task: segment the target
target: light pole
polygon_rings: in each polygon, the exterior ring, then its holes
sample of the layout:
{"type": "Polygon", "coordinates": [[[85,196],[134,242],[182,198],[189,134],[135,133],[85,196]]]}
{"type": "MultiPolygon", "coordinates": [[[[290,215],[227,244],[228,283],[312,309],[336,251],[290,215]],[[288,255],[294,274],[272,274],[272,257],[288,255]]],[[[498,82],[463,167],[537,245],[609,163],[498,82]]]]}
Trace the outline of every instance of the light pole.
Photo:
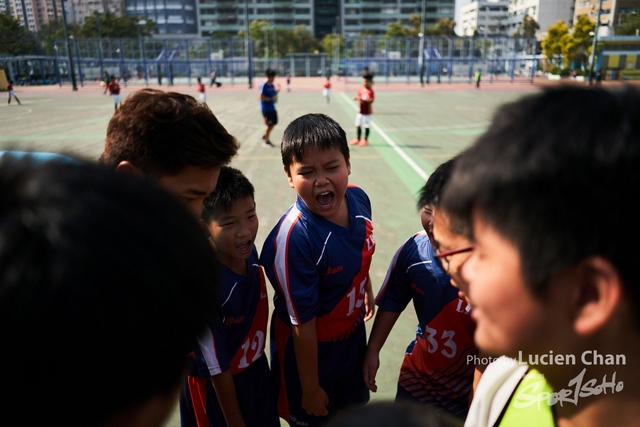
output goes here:
{"type": "Polygon", "coordinates": [[[244,0],[244,13],[245,17],[244,21],[245,37],[245,46],[247,54],[247,64],[248,88],[252,89],[253,85],[252,84],[252,45],[250,36],[249,32],[248,13],[248,0],[244,0]]]}
{"type": "Polygon", "coordinates": [[[72,89],[74,92],[78,90],[76,81],[73,61],[73,57],[70,49],[69,42],[69,37],[67,25],[67,20],[65,6],[65,0],[61,1],[63,19],[63,23],[65,38],[65,43],[68,55],[69,66],[70,78],[71,76],[72,89]]]}
{"type": "Polygon", "coordinates": [[[424,86],[424,41],[425,22],[426,8],[426,0],[422,0],[421,20],[419,38],[420,36],[419,47],[419,52],[418,63],[420,71],[420,85],[424,86]]]}
{"type": "Polygon", "coordinates": [[[592,49],[590,63],[589,76],[588,83],[590,87],[593,83],[593,76],[595,61],[595,53],[597,42],[597,37],[600,24],[600,20],[602,8],[602,4],[603,0],[599,0],[599,6],[597,16],[595,29],[593,39],[592,49]]]}

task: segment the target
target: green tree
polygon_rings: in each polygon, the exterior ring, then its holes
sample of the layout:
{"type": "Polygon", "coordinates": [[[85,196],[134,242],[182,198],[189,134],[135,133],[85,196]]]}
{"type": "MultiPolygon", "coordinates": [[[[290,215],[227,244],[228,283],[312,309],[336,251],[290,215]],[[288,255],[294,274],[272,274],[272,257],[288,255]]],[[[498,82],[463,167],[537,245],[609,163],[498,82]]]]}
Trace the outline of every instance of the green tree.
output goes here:
{"type": "Polygon", "coordinates": [[[401,22],[393,22],[388,24],[387,29],[384,35],[386,37],[404,37],[408,36],[409,30],[406,25],[401,22]]]}
{"type": "Polygon", "coordinates": [[[635,12],[631,12],[631,13],[624,15],[621,20],[620,24],[614,27],[615,35],[640,35],[640,14],[635,12]]]}
{"type": "MultiPolygon", "coordinates": [[[[567,25],[564,21],[560,20],[554,24],[550,25],[547,30],[547,37],[541,42],[543,51],[548,63],[555,64],[559,64],[560,60],[560,55],[562,55],[562,47],[563,45],[562,38],[569,33],[569,29],[567,25]]],[[[566,36],[565,41],[566,43],[566,36]]]]}
{"type": "Polygon", "coordinates": [[[588,15],[584,14],[579,16],[573,28],[573,33],[569,36],[564,36],[561,41],[563,45],[562,50],[565,68],[569,66],[572,62],[576,64],[577,69],[587,69],[588,60],[591,50],[591,43],[592,39],[590,33],[595,30],[595,23],[591,22],[588,15]]]}
{"type": "Polygon", "coordinates": [[[334,47],[337,45],[341,56],[344,49],[344,38],[339,34],[328,34],[323,37],[320,43],[324,51],[328,53],[330,58],[333,58],[334,54],[334,47]]]}
{"type": "MultiPolygon", "coordinates": [[[[64,43],[65,37],[63,20],[60,18],[57,20],[51,19],[45,24],[43,24],[37,34],[38,38],[41,42],[47,55],[54,55],[54,43],[57,39],[60,43],[64,43]]],[[[80,37],[80,31],[81,27],[77,24],[73,23],[69,23],[67,27],[69,36],[80,37]]]]}
{"type": "Polygon", "coordinates": [[[454,29],[457,23],[453,19],[445,17],[438,20],[435,25],[435,29],[436,35],[443,36],[455,36],[455,32],[454,29]]]}
{"type": "Polygon", "coordinates": [[[19,20],[11,16],[8,12],[0,13],[0,53],[11,55],[22,55],[37,54],[41,52],[40,45],[33,33],[23,26],[19,20]]]}
{"type": "Polygon", "coordinates": [[[157,25],[153,20],[147,19],[140,20],[139,18],[128,16],[117,16],[109,12],[103,13],[95,12],[85,19],[80,31],[80,37],[89,38],[96,38],[100,36],[104,38],[131,38],[148,37],[157,32],[157,25]]]}
{"type": "Polygon", "coordinates": [[[535,20],[535,19],[527,14],[525,14],[521,23],[516,31],[513,35],[515,36],[534,37],[536,33],[540,28],[539,24],[535,20]]]}

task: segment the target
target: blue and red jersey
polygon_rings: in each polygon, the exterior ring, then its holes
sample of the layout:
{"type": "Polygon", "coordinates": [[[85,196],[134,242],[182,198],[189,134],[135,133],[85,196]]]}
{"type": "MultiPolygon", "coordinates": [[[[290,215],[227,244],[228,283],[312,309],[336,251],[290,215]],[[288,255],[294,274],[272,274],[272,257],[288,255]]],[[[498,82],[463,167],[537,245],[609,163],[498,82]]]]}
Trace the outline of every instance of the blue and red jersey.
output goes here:
{"type": "Polygon", "coordinates": [[[274,304],[276,315],[288,325],[301,325],[315,318],[318,341],[335,341],[349,336],[362,320],[364,313],[364,298],[370,264],[375,247],[371,217],[371,204],[365,192],[357,187],[349,186],[346,191],[345,201],[348,205],[350,224],[347,229],[311,212],[300,198],[286,211],[265,241],[261,255],[261,262],[275,290],[274,304]]]}
{"type": "Polygon", "coordinates": [[[383,284],[376,298],[376,304],[382,309],[400,314],[412,300],[418,319],[416,338],[409,346],[402,364],[399,385],[415,399],[430,406],[436,406],[448,412],[464,417],[467,413],[475,366],[467,361],[467,356],[478,354],[473,339],[475,323],[470,316],[470,308],[464,300],[458,297],[458,289],[451,285],[449,277],[438,264],[427,233],[422,231],[407,239],[394,255],[383,284]]]}
{"type": "Polygon", "coordinates": [[[230,369],[232,374],[237,374],[247,368],[264,353],[268,315],[268,302],[265,277],[262,267],[258,263],[258,254],[254,245],[252,254],[247,260],[247,276],[238,274],[219,262],[221,283],[218,293],[221,309],[219,315],[212,318],[205,333],[200,337],[198,349],[192,354],[197,372],[192,372],[190,376],[210,377],[230,369]]]}

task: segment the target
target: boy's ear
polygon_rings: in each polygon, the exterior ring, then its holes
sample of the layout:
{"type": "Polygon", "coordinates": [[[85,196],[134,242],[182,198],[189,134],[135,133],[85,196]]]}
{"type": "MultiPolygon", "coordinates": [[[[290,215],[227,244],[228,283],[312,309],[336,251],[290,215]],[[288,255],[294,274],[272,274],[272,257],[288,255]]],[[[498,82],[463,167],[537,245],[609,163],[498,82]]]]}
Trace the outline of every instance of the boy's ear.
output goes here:
{"type": "Polygon", "coordinates": [[[124,160],[126,161],[122,161],[117,165],[116,170],[116,172],[122,172],[131,173],[142,176],[144,175],[141,169],[136,166],[132,163],[128,161],[124,160]]]}
{"type": "Polygon", "coordinates": [[[602,329],[611,322],[617,310],[619,310],[624,292],[623,280],[615,266],[607,259],[597,256],[584,259],[576,268],[576,291],[574,301],[575,307],[574,328],[576,333],[580,335],[590,335],[602,329]]]}
{"type": "Polygon", "coordinates": [[[204,234],[207,238],[211,236],[209,229],[206,223],[201,219],[198,220],[199,225],[202,230],[204,234]]]}
{"type": "Polygon", "coordinates": [[[283,166],[284,171],[287,176],[288,183],[291,188],[295,188],[294,187],[292,178],[289,167],[283,166]]]}

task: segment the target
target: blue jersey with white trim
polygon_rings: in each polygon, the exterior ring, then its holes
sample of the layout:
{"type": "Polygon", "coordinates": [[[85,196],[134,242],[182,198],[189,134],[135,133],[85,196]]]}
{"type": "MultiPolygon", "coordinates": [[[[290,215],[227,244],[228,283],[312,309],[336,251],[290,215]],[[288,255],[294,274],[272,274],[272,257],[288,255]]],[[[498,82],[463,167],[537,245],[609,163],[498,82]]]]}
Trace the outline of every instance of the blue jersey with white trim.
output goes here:
{"type": "Polygon", "coordinates": [[[348,205],[350,224],[348,228],[342,227],[311,212],[300,198],[286,211],[265,241],[261,255],[261,261],[275,291],[274,304],[277,315],[288,325],[301,325],[315,318],[318,341],[332,341],[346,337],[356,328],[364,313],[364,298],[369,269],[375,248],[369,198],[363,190],[350,185],[346,191],[345,200],[348,205]]]}
{"type": "Polygon", "coordinates": [[[468,410],[469,396],[472,387],[474,366],[468,362],[468,356],[478,354],[473,339],[475,324],[470,316],[470,306],[458,296],[458,289],[451,285],[449,276],[438,265],[428,235],[423,230],[406,240],[393,257],[385,279],[375,303],[382,309],[397,313],[401,313],[412,299],[419,323],[414,341],[409,345],[401,367],[399,386],[419,401],[429,406],[434,406],[464,418],[468,410]]]}
{"type": "Polygon", "coordinates": [[[268,314],[268,302],[264,272],[258,261],[257,250],[254,246],[251,256],[246,260],[247,268],[247,276],[238,274],[219,262],[221,281],[218,296],[221,306],[219,312],[211,319],[205,332],[198,340],[199,345],[192,355],[196,368],[191,376],[210,377],[230,369],[234,375],[242,371],[261,356],[264,352],[268,314]]]}

